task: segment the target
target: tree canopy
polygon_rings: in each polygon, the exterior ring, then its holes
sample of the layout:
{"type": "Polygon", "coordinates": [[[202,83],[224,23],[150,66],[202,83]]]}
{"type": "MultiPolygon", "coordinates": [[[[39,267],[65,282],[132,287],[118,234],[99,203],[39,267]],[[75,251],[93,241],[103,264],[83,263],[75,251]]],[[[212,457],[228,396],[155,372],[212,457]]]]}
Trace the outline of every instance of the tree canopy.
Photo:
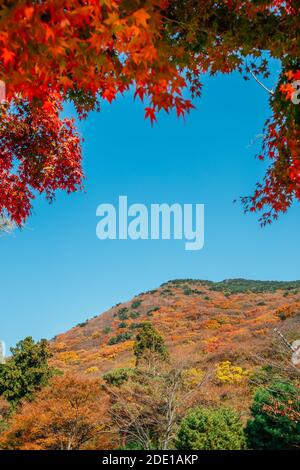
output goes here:
{"type": "Polygon", "coordinates": [[[32,399],[35,393],[47,384],[55,370],[50,366],[48,362],[52,355],[49,348],[48,342],[45,340],[35,343],[31,337],[27,337],[16,345],[11,351],[12,355],[5,363],[0,365],[0,397],[5,399],[14,405],[23,399],[32,399]]]}
{"type": "Polygon", "coordinates": [[[136,362],[139,363],[144,359],[151,367],[155,367],[157,361],[165,361],[168,357],[169,354],[167,349],[163,338],[153,326],[150,322],[145,322],[141,330],[136,337],[136,340],[134,346],[134,354],[136,358],[136,362]]]}
{"type": "Polygon", "coordinates": [[[242,423],[237,413],[231,409],[221,408],[215,410],[199,407],[190,410],[182,421],[178,431],[176,448],[184,450],[241,450],[245,448],[245,440],[242,423]]]}
{"type": "Polygon", "coordinates": [[[0,215],[8,215],[17,225],[22,225],[30,213],[35,193],[44,193],[51,200],[59,188],[71,193],[82,186],[83,176],[80,138],[72,120],[59,117],[63,102],[69,100],[74,103],[80,118],[85,118],[90,110],[100,109],[103,100],[111,102],[120,94],[134,87],[135,96],[145,102],[145,117],[155,122],[158,112],[176,110],[178,116],[184,116],[193,106],[191,100],[184,97],[183,92],[187,88],[193,98],[201,95],[203,74],[228,73],[238,71],[247,76],[251,74],[259,81],[269,74],[268,59],[273,58],[280,60],[282,68],[276,88],[270,91],[271,115],[265,126],[264,139],[260,159],[268,158],[270,162],[264,181],[258,185],[252,197],[243,198],[246,210],[262,212],[262,222],[267,224],[290,206],[294,198],[300,199],[300,177],[299,142],[300,108],[293,103],[294,90],[293,83],[300,79],[299,38],[299,20],[300,8],[298,0],[273,1],[257,0],[191,0],[170,2],[166,0],[3,0],[0,7],[0,80],[6,84],[6,100],[0,105],[0,215]]]}
{"type": "Polygon", "coordinates": [[[16,449],[29,450],[75,450],[80,449],[92,439],[96,438],[104,426],[103,411],[105,399],[100,390],[99,381],[70,375],[66,375],[53,378],[50,385],[46,387],[38,393],[34,401],[24,403],[18,412],[12,418],[9,429],[1,435],[0,444],[3,449],[12,450],[16,449]]]}
{"type": "Polygon", "coordinates": [[[277,380],[271,383],[268,388],[260,388],[256,391],[251,409],[252,414],[252,418],[248,423],[246,431],[249,447],[254,449],[265,450],[285,450],[298,449],[300,442],[300,410],[299,385],[290,382],[277,380]]]}

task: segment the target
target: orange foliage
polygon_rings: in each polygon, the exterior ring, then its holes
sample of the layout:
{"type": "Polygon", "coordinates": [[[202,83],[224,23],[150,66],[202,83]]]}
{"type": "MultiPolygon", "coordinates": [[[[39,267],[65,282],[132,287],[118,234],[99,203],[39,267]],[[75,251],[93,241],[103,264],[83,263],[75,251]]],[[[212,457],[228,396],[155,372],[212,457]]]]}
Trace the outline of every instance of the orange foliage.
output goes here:
{"type": "Polygon", "coordinates": [[[300,309],[300,303],[295,303],[297,304],[287,304],[282,306],[275,311],[275,315],[282,319],[285,319],[292,316],[296,313],[299,313],[300,309]]]}
{"type": "Polygon", "coordinates": [[[81,449],[90,441],[98,437],[105,425],[104,415],[106,404],[105,396],[100,391],[100,385],[98,380],[90,380],[76,376],[66,375],[53,379],[50,385],[41,391],[33,402],[24,403],[21,409],[12,418],[9,430],[2,434],[0,444],[3,449],[40,450],[66,450],[81,449]]]}
{"type": "Polygon", "coordinates": [[[53,344],[55,359],[61,358],[61,352],[72,353],[70,359],[68,354],[62,356],[65,361],[55,362],[56,366],[82,373],[86,378],[86,371],[98,367],[99,375],[115,367],[121,367],[133,361],[132,347],[135,335],[139,330],[138,325],[146,321],[151,321],[164,337],[171,354],[184,361],[199,358],[201,368],[206,368],[208,359],[213,363],[229,360],[237,361],[232,355],[242,353],[249,358],[254,350],[259,350],[271,341],[274,325],[281,321],[276,312],[294,313],[286,319],[291,322],[299,309],[299,294],[291,292],[287,298],[283,290],[260,293],[244,292],[227,296],[221,291],[212,291],[209,286],[196,281],[191,284],[189,295],[185,293],[190,282],[186,281],[186,285],[182,287],[170,284],[155,291],[143,294],[142,303],[136,308],[132,310],[132,301],[117,306],[97,317],[90,320],[84,327],[71,330],[57,339],[53,344]],[[113,345],[107,345],[109,338],[114,336],[119,332],[132,332],[132,339],[113,345]],[[125,308],[128,315],[125,328],[119,329],[120,320],[117,313],[125,308]],[[137,318],[131,318],[131,312],[138,313],[137,318]],[[167,290],[173,295],[160,295],[167,290]],[[153,315],[147,314],[155,307],[153,315]],[[64,351],[56,352],[63,345],[64,351]]]}

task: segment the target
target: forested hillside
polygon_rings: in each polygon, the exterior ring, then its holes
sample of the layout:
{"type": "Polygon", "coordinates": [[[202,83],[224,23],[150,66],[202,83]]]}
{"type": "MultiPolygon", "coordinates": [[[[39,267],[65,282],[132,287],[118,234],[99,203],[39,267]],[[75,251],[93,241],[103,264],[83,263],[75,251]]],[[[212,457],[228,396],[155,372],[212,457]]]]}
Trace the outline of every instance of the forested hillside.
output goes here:
{"type": "Polygon", "coordinates": [[[162,334],[174,359],[199,363],[205,367],[223,360],[232,360],[239,363],[253,363],[254,353],[274,356],[278,337],[273,331],[276,326],[292,341],[300,336],[300,282],[266,282],[237,279],[216,283],[208,281],[186,280],[176,280],[165,283],[160,288],[138,295],[131,301],[117,305],[108,311],[76,326],[71,330],[56,337],[52,344],[55,357],[55,364],[59,367],[75,370],[85,374],[95,374],[107,371],[114,367],[130,365],[134,359],[132,349],[135,336],[144,322],[151,322],[162,334]]]}
{"type": "Polygon", "coordinates": [[[299,351],[300,327],[300,282],[266,282],[237,279],[215,283],[210,281],[190,280],[173,280],[152,291],[141,293],[128,302],[116,305],[108,311],[83,322],[67,332],[60,334],[49,343],[42,341],[36,344],[29,337],[12,349],[12,355],[0,369],[0,446],[5,449],[173,449],[300,449],[299,351]]]}

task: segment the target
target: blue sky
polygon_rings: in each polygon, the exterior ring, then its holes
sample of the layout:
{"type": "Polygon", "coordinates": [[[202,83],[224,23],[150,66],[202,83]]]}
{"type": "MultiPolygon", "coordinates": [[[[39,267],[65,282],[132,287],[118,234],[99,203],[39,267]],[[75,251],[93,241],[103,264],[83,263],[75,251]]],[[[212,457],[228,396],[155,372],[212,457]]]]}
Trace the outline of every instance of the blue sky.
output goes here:
{"type": "Polygon", "coordinates": [[[295,205],[288,213],[270,227],[262,229],[253,215],[244,215],[240,204],[233,204],[234,199],[252,192],[255,184],[264,174],[265,164],[253,159],[259,147],[263,123],[269,114],[267,93],[254,81],[246,82],[238,75],[206,78],[202,98],[195,103],[197,107],[183,122],[172,115],[160,115],[158,124],[153,127],[143,119],[143,106],[130,95],[120,99],[111,106],[104,105],[101,114],[91,114],[86,121],[79,124],[80,132],[85,139],[84,146],[85,192],[70,195],[58,194],[55,202],[49,205],[42,196],[35,201],[34,212],[23,230],[0,240],[1,267],[0,274],[1,295],[0,300],[0,338],[9,346],[27,335],[49,338],[94,315],[99,314],[116,303],[124,301],[139,293],[156,287],[167,280],[177,278],[195,278],[217,280],[236,277],[285,280],[299,279],[300,254],[298,249],[300,234],[299,205],[295,205]],[[185,251],[183,241],[101,241],[96,238],[96,206],[105,202],[116,204],[119,195],[127,195],[130,203],[205,203],[205,248],[199,252],[185,251]]]}

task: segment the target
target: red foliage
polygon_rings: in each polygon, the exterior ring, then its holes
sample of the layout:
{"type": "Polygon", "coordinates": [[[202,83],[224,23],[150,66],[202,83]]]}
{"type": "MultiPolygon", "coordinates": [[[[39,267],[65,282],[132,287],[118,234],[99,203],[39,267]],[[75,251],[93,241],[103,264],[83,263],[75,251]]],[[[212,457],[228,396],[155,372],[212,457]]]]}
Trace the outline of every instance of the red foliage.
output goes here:
{"type": "MultiPolygon", "coordinates": [[[[79,139],[71,121],[59,119],[62,100],[72,100],[81,119],[90,111],[99,108],[102,100],[112,102],[117,96],[133,87],[136,96],[145,101],[145,115],[153,124],[159,111],[175,110],[178,116],[184,116],[193,106],[189,100],[183,97],[183,91],[188,85],[193,96],[199,96],[201,92],[200,76],[206,73],[241,71],[246,67],[248,56],[261,57],[261,65],[255,65],[255,71],[267,73],[266,61],[262,57],[266,51],[283,61],[285,70],[295,70],[287,67],[288,57],[294,63],[299,55],[295,32],[298,26],[299,4],[296,0],[278,1],[218,0],[172,2],[165,0],[150,0],[146,2],[128,0],[48,0],[38,1],[20,0],[16,2],[5,0],[0,4],[0,80],[6,82],[6,104],[1,106],[0,127],[0,216],[7,214],[20,226],[30,212],[35,191],[44,192],[51,199],[57,189],[75,191],[82,183],[81,155],[79,139]],[[283,33],[277,40],[272,33],[273,26],[277,34],[278,20],[283,33]]],[[[263,186],[259,187],[254,197],[247,200],[251,209],[257,211],[269,205],[275,217],[289,206],[293,197],[300,198],[299,156],[299,120],[290,109],[280,105],[288,89],[280,88],[272,103],[273,119],[268,123],[264,154],[271,158],[271,166],[263,186]]],[[[264,215],[265,220],[271,220],[270,213],[264,215]]]]}
{"type": "Polygon", "coordinates": [[[5,105],[1,105],[0,116],[0,147],[1,151],[0,168],[0,213],[7,211],[15,222],[21,225],[30,212],[31,204],[35,191],[40,193],[45,192],[48,198],[52,200],[55,190],[60,189],[71,192],[81,185],[83,175],[81,165],[81,155],[80,140],[70,119],[60,119],[58,114],[61,109],[61,103],[60,98],[52,94],[42,105],[33,106],[20,98],[13,100],[13,108],[9,108],[5,105]]]}

